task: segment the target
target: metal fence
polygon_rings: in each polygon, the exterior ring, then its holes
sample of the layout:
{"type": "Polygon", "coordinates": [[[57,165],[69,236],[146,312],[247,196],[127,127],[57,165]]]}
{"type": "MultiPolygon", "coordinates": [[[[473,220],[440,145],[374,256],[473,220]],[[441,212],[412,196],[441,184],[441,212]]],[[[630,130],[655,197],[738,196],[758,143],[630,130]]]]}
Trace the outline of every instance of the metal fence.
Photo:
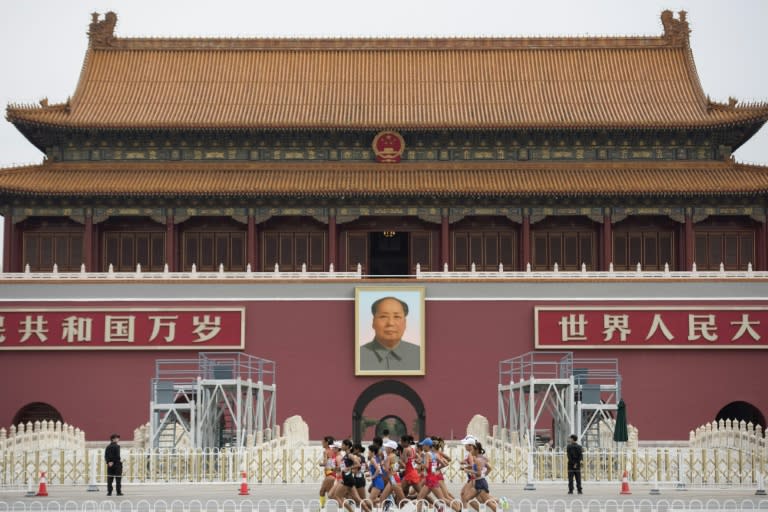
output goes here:
{"type": "MultiPolygon", "coordinates": [[[[178,450],[155,450],[123,449],[123,479],[130,483],[157,483],[170,482],[211,483],[240,481],[242,471],[246,471],[250,483],[294,483],[317,482],[322,478],[322,449],[318,446],[291,447],[267,446],[240,449],[178,450]]],[[[729,448],[694,449],[689,448],[643,448],[624,452],[585,450],[582,474],[586,481],[619,481],[626,469],[632,482],[679,484],[693,486],[752,486],[757,484],[760,476],[768,474],[768,462],[765,451],[746,452],[729,448]]],[[[27,485],[30,481],[36,483],[40,472],[45,470],[49,482],[61,484],[82,484],[104,481],[106,470],[101,449],[82,450],[48,449],[36,451],[0,451],[0,485],[27,485]]],[[[487,452],[492,469],[488,479],[493,483],[526,483],[528,470],[528,451],[522,448],[488,446],[487,452]]],[[[567,479],[566,458],[564,451],[537,451],[532,456],[534,482],[561,481],[567,479]]],[[[464,454],[462,446],[450,446],[446,452],[453,460],[443,472],[448,483],[461,483],[465,477],[458,465],[464,454]]]]}
{"type": "MultiPolygon", "coordinates": [[[[35,501],[0,502],[0,512],[222,512],[319,512],[339,512],[343,509],[331,500],[322,508],[317,500],[284,499],[272,500],[196,500],[184,501],[183,500],[140,500],[136,502],[86,501],[81,503],[69,501],[63,503],[35,501]]],[[[629,499],[615,500],[575,499],[533,500],[532,499],[509,500],[509,507],[506,512],[709,512],[723,511],[768,512],[768,500],[701,500],[697,499],[687,500],[678,499],[670,500],[629,499]]],[[[391,512],[416,512],[415,502],[407,502],[399,508],[393,506],[387,509],[391,512]]],[[[479,504],[479,512],[492,511],[488,505],[479,504]]],[[[349,508],[357,512],[361,509],[350,502],[349,508]]],[[[430,511],[435,510],[425,506],[421,510],[430,511]]],[[[446,505],[445,510],[451,510],[446,505]]]]}

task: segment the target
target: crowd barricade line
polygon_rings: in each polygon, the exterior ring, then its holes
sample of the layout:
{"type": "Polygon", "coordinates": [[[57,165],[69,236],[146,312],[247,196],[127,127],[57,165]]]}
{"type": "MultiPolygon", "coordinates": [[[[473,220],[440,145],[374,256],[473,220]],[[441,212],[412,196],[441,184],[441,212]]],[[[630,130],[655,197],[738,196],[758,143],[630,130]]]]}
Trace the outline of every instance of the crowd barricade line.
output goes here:
{"type": "Polygon", "coordinates": [[[257,509],[255,509],[259,512],[269,512],[271,509],[271,503],[269,500],[263,499],[259,499],[257,503],[257,509]]]}
{"type": "Polygon", "coordinates": [[[151,512],[152,508],[151,504],[148,500],[144,499],[141,499],[136,502],[135,512],[151,512]]]}
{"type": "Polygon", "coordinates": [[[176,498],[178,499],[174,499],[170,502],[169,509],[173,512],[185,512],[187,508],[185,503],[183,500],[176,498]]]}
{"type": "MultiPolygon", "coordinates": [[[[205,512],[212,510],[223,512],[316,512],[320,509],[318,500],[308,500],[283,498],[273,501],[262,499],[257,503],[250,499],[238,500],[232,499],[218,500],[212,499],[205,502],[198,500],[185,501],[181,499],[168,500],[156,500],[154,504],[146,501],[133,502],[126,500],[118,502],[108,500],[76,502],[72,500],[64,502],[48,501],[17,501],[13,503],[3,503],[0,507],[1,512],[140,512],[205,512]]],[[[672,512],[680,510],[733,512],[744,511],[768,511],[768,500],[761,501],[728,499],[723,500],[711,499],[672,500],[643,498],[625,499],[620,503],[612,499],[607,500],[575,498],[567,499],[510,499],[508,511],[513,512],[566,512],[579,511],[622,512],[626,511],[647,512],[672,512]]],[[[448,504],[436,499],[433,503],[422,499],[422,511],[434,512],[436,505],[443,505],[444,512],[451,512],[448,504]]],[[[405,499],[402,507],[392,507],[391,511],[415,511],[419,501],[405,499]]],[[[334,500],[329,500],[323,512],[343,511],[334,500]]],[[[490,504],[500,505],[490,500],[479,505],[480,509],[490,511],[490,504]]],[[[358,511],[364,510],[348,498],[344,503],[358,511]]]]}
{"type": "Polygon", "coordinates": [[[161,499],[156,499],[153,504],[152,512],[167,512],[168,508],[167,502],[165,500],[161,499]]]}
{"type": "Polygon", "coordinates": [[[67,500],[64,504],[64,512],[75,512],[79,511],[80,507],[78,503],[72,500],[67,500]]]}
{"type": "MultiPolygon", "coordinates": [[[[61,503],[54,501],[30,501],[0,502],[0,512],[114,512],[118,510],[122,512],[319,512],[319,501],[315,499],[277,499],[273,501],[265,499],[256,501],[248,499],[238,500],[228,498],[221,501],[212,499],[204,501],[196,499],[185,501],[181,499],[166,500],[158,499],[153,502],[143,499],[133,503],[127,500],[121,502],[88,500],[78,503],[72,500],[61,503]]],[[[756,500],[743,499],[739,501],[729,498],[720,501],[716,499],[661,499],[638,498],[633,499],[625,498],[620,502],[614,499],[600,500],[594,498],[552,499],[511,498],[509,512],[717,512],[768,512],[768,499],[756,500]]],[[[390,510],[394,512],[416,512],[418,503],[422,504],[422,512],[435,512],[438,508],[429,505],[427,500],[413,500],[405,499],[400,507],[393,506],[390,510]]],[[[335,500],[329,500],[322,512],[343,512],[345,508],[338,506],[335,500]]],[[[352,506],[355,512],[363,512],[361,508],[348,498],[343,504],[352,506]]],[[[487,502],[479,505],[479,512],[489,512],[491,509],[487,502]]],[[[436,500],[435,505],[446,504],[441,500],[436,500]]],[[[462,508],[464,512],[475,510],[462,508]]],[[[445,511],[451,512],[446,506],[445,511]]]]}

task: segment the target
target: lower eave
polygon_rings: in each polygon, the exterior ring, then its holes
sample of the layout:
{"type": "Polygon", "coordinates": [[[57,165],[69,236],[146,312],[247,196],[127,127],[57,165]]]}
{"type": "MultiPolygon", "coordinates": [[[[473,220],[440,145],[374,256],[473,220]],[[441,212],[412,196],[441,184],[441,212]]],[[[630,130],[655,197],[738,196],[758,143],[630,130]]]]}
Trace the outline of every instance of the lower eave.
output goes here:
{"type": "Polygon", "coordinates": [[[739,164],[728,161],[648,162],[442,162],[390,164],[329,162],[299,163],[261,162],[114,162],[57,163],[0,169],[0,195],[5,197],[152,198],[332,198],[343,200],[355,198],[435,197],[449,199],[471,198],[650,197],[758,196],[768,194],[768,167],[739,164]]]}

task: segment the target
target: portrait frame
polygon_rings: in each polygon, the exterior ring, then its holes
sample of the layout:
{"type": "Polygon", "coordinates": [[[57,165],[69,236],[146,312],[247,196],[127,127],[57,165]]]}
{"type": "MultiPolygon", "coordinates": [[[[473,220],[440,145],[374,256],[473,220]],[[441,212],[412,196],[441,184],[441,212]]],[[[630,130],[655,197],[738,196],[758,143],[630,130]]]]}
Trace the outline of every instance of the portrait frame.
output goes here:
{"type": "Polygon", "coordinates": [[[409,286],[368,286],[355,288],[355,376],[422,376],[426,374],[425,357],[426,334],[425,329],[425,288],[409,286]],[[394,355],[403,355],[402,359],[395,357],[396,364],[403,364],[402,368],[388,369],[383,366],[387,364],[379,355],[387,353],[380,350],[370,350],[375,343],[374,316],[371,309],[375,301],[386,298],[392,298],[407,303],[408,311],[405,320],[405,329],[394,355]]]}

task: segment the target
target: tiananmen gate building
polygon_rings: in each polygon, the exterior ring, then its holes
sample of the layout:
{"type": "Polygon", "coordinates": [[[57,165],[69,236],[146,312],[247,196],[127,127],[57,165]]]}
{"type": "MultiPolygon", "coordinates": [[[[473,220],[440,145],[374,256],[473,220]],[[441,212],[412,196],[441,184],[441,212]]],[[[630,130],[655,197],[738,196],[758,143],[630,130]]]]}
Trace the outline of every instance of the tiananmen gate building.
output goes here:
{"type": "Polygon", "coordinates": [[[270,363],[280,405],[266,412],[268,423],[299,413],[309,424],[311,438],[359,434],[385,416],[397,417],[408,427],[448,437],[461,436],[474,413],[502,425],[500,398],[507,362],[528,353],[570,354],[571,378],[587,384],[591,359],[613,360],[630,419],[644,439],[686,439],[690,430],[720,415],[764,424],[768,403],[761,376],[768,362],[768,166],[738,163],[731,155],[768,121],[768,103],[713,102],[701,88],[691,50],[686,15],[661,14],[663,34],[653,37],[356,39],[132,38],[115,36],[116,14],[92,15],[88,47],[77,88],[65,104],[9,105],[5,117],[46,156],[41,164],[0,169],[0,205],[5,220],[0,315],[0,382],[7,391],[0,403],[0,424],[58,416],[98,439],[148,422],[159,360],[201,358],[221,350],[270,363]],[[392,296],[407,303],[407,329],[400,343],[418,347],[417,369],[399,370],[397,351],[372,353],[373,370],[363,361],[378,298],[392,296]]]}

